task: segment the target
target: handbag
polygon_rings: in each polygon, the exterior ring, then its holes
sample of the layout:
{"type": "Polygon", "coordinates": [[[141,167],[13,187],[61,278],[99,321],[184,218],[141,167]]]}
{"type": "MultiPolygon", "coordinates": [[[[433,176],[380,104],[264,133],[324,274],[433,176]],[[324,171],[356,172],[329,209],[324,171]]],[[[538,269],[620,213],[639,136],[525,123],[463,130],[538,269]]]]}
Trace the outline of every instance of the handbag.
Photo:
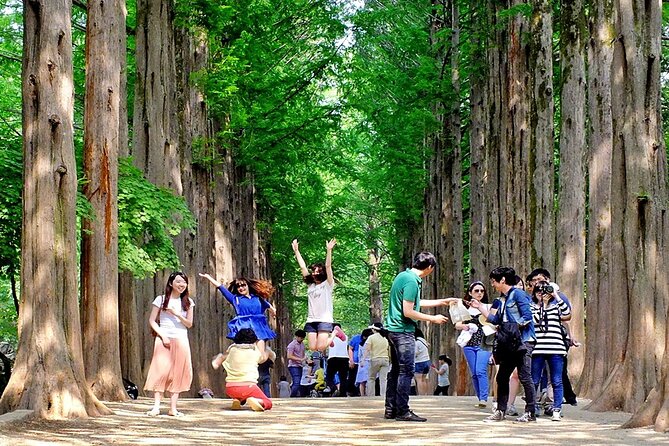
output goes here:
{"type": "MultiPolygon", "coordinates": [[[[514,355],[523,350],[523,344],[519,324],[515,322],[500,322],[502,323],[498,326],[493,347],[493,356],[497,364],[502,358],[514,355]]],[[[506,308],[506,302],[500,314],[500,319],[503,319],[503,315],[506,308]]]]}

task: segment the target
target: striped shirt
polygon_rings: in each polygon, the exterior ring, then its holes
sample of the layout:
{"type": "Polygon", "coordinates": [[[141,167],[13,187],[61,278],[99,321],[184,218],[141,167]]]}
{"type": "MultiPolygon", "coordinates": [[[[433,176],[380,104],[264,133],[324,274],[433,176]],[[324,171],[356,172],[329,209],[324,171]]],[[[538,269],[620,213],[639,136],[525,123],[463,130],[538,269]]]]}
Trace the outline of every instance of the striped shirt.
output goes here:
{"type": "Polygon", "coordinates": [[[549,354],[566,355],[567,353],[562,334],[561,323],[561,317],[570,315],[570,307],[562,300],[558,302],[553,298],[544,309],[541,303],[532,303],[531,306],[537,342],[532,354],[549,354]]]}

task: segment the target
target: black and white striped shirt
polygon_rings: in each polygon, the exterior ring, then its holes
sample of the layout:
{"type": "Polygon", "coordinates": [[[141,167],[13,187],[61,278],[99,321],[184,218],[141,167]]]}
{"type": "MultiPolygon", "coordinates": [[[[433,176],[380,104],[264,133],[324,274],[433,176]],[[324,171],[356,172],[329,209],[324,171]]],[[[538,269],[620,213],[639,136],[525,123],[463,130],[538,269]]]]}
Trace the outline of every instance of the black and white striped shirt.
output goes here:
{"type": "Polygon", "coordinates": [[[541,302],[531,304],[537,342],[532,354],[551,354],[566,355],[567,353],[562,334],[561,325],[561,317],[570,315],[570,309],[565,301],[552,299],[544,308],[541,302]]]}

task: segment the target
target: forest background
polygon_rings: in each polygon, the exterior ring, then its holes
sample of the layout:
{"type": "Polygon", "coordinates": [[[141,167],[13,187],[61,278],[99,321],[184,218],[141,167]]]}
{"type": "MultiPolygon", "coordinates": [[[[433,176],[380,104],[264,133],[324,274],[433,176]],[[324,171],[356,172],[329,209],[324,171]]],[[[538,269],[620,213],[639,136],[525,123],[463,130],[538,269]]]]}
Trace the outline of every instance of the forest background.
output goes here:
{"type": "MultiPolygon", "coordinates": [[[[336,1],[159,1],[86,3],[57,0],[28,2],[1,0],[0,5],[0,168],[0,336],[18,349],[14,373],[0,403],[0,412],[29,406],[45,417],[94,415],[107,412],[100,401],[124,398],[120,376],[142,384],[151,357],[151,337],[146,322],[152,298],[161,293],[169,269],[184,269],[197,304],[191,338],[195,368],[193,393],[205,386],[222,395],[222,379],[205,365],[227,343],[225,330],[232,309],[196,274],[207,270],[226,283],[239,275],[270,278],[277,289],[276,349],[281,352],[306,317],[306,293],[289,245],[296,237],[307,262],[324,259],[326,239],[337,238],[333,264],[337,283],[335,317],[349,334],[381,319],[391,280],[418,250],[431,250],[440,259],[436,275],[427,282],[426,296],[462,296],[469,280],[485,280],[493,266],[511,265],[524,275],[538,265],[548,268],[574,305],[573,331],[585,344],[571,353],[569,368],[581,395],[593,398],[592,409],[636,412],[629,425],[655,424],[657,430],[667,430],[667,306],[666,137],[661,124],[667,113],[666,30],[669,11],[661,2],[567,1],[336,1]],[[59,181],[51,185],[37,170],[46,163],[59,181]],[[65,387],[79,404],[59,400],[65,387]]],[[[456,394],[471,393],[466,366],[449,325],[424,327],[435,357],[445,352],[455,360],[451,378],[456,394]]],[[[274,374],[282,374],[284,363],[279,359],[274,374]]]]}

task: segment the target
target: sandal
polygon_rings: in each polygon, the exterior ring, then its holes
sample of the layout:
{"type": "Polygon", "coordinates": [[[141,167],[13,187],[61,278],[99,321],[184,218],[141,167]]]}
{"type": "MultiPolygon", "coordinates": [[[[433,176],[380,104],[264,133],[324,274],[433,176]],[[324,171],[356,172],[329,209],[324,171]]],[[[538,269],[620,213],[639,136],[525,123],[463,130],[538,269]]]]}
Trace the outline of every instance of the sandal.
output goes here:
{"type": "Polygon", "coordinates": [[[169,417],[170,416],[177,417],[181,417],[185,416],[184,414],[178,411],[177,411],[174,413],[168,412],[169,417]]]}
{"type": "Polygon", "coordinates": [[[146,413],[147,416],[152,417],[158,416],[160,413],[160,411],[161,410],[153,408],[155,409],[152,409],[147,412],[146,413]]]}

